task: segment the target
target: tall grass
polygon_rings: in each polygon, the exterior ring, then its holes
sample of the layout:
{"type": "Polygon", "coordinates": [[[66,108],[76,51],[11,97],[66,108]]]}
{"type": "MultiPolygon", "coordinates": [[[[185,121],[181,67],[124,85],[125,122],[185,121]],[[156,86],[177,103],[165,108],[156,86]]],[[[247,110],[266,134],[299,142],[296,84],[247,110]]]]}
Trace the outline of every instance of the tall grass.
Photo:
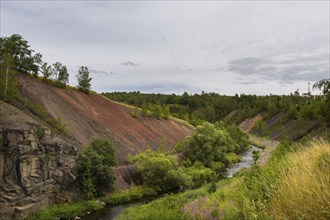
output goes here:
{"type": "Polygon", "coordinates": [[[297,153],[289,155],[288,162],[289,170],[280,176],[280,182],[278,188],[273,195],[274,195],[270,202],[270,210],[275,219],[330,219],[330,144],[319,141],[311,143],[309,148],[297,153]]]}
{"type": "Polygon", "coordinates": [[[126,219],[135,220],[184,220],[189,218],[184,214],[181,211],[185,203],[187,203],[199,197],[205,196],[208,193],[205,187],[199,188],[201,189],[192,190],[182,193],[171,195],[169,195],[153,201],[147,204],[135,206],[125,209],[124,213],[119,216],[117,220],[128,220],[126,219]]]}
{"type": "Polygon", "coordinates": [[[209,194],[206,185],[196,190],[191,190],[181,194],[173,195],[158,199],[148,204],[127,209],[119,219],[212,219],[228,219],[232,220],[241,219],[258,219],[262,220],[273,219],[330,219],[330,146],[328,142],[319,141],[306,145],[301,145],[290,142],[288,139],[284,139],[280,145],[272,152],[272,157],[267,165],[262,167],[255,165],[249,170],[245,170],[232,179],[222,180],[217,183],[215,192],[209,194]]]}

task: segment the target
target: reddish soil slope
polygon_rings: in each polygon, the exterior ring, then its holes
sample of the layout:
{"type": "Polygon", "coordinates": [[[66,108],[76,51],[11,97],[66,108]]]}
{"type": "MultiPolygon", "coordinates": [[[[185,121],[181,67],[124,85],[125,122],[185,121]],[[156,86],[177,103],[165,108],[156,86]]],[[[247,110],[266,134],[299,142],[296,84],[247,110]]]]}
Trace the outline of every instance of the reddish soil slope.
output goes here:
{"type": "Polygon", "coordinates": [[[153,118],[140,117],[136,119],[129,114],[131,110],[127,107],[115,103],[100,95],[85,94],[80,92],[69,89],[61,89],[50,86],[28,76],[21,74],[19,77],[20,91],[24,96],[28,98],[33,102],[44,106],[53,117],[60,117],[65,124],[67,124],[69,131],[69,135],[75,139],[83,146],[87,145],[90,140],[97,136],[103,136],[111,139],[116,149],[117,156],[120,162],[123,162],[128,153],[134,154],[151,148],[155,149],[160,145],[162,140],[166,139],[168,147],[172,148],[178,140],[182,139],[188,135],[193,131],[193,127],[188,126],[173,120],[160,120],[153,118]]]}
{"type": "Polygon", "coordinates": [[[239,127],[243,130],[247,132],[251,132],[251,131],[253,128],[258,122],[263,120],[267,115],[267,113],[260,113],[251,118],[249,118],[245,120],[241,123],[240,123],[239,127]]]}

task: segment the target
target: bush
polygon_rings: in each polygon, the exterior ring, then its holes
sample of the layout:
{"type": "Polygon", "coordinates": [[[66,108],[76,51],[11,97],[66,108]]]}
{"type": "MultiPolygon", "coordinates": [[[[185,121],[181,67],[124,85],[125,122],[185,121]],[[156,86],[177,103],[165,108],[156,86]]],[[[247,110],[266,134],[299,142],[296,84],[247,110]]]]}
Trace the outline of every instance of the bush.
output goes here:
{"type": "Polygon", "coordinates": [[[133,160],[138,170],[141,174],[143,178],[143,183],[147,186],[152,187],[159,191],[164,191],[182,187],[185,188],[189,188],[191,185],[191,179],[186,175],[180,171],[177,171],[178,165],[174,157],[160,152],[155,152],[148,149],[145,153],[141,153],[134,156],[133,160]]]}
{"type": "Polygon", "coordinates": [[[197,161],[194,165],[186,168],[180,168],[183,172],[191,178],[194,184],[194,187],[197,187],[202,185],[202,184],[211,180],[215,173],[211,168],[208,168],[204,167],[202,163],[198,162],[197,161]]]}
{"type": "Polygon", "coordinates": [[[52,127],[56,129],[56,130],[62,134],[66,135],[68,134],[68,130],[66,124],[63,124],[61,120],[61,118],[52,118],[44,120],[52,127]]]}
{"type": "Polygon", "coordinates": [[[141,113],[138,107],[135,107],[133,111],[130,111],[130,115],[135,118],[139,118],[141,114],[141,113]]]}
{"type": "Polygon", "coordinates": [[[112,145],[110,141],[104,138],[95,138],[89,145],[89,146],[82,150],[78,157],[77,161],[76,168],[78,175],[81,179],[81,187],[85,197],[89,199],[98,196],[103,195],[104,191],[110,187],[115,182],[115,177],[112,171],[111,167],[115,165],[115,161],[114,150],[112,145]]]}

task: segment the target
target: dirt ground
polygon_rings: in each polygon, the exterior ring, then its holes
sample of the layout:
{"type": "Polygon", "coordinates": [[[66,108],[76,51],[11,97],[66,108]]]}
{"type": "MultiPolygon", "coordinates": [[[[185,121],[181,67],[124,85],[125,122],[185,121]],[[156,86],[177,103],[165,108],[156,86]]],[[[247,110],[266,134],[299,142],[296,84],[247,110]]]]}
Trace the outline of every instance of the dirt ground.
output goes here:
{"type": "Polygon", "coordinates": [[[167,147],[172,148],[178,140],[183,139],[193,131],[192,127],[173,120],[161,120],[145,117],[133,118],[130,114],[131,109],[127,107],[117,104],[100,95],[90,94],[86,94],[70,89],[59,89],[43,83],[40,81],[23,74],[19,75],[19,88],[21,93],[33,102],[44,106],[53,117],[59,117],[67,126],[69,130],[69,135],[79,142],[81,147],[86,146],[90,140],[97,136],[101,136],[109,138],[114,144],[119,162],[123,163],[128,153],[134,154],[149,149],[155,149],[159,146],[164,138],[167,142],[167,147]]]}

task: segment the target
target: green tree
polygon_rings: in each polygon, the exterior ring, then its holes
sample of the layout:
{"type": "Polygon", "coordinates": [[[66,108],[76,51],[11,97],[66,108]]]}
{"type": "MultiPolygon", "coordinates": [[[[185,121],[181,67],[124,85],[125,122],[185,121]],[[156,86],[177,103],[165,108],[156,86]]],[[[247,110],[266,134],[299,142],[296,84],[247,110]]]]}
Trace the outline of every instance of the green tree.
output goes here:
{"type": "Polygon", "coordinates": [[[61,84],[65,86],[69,81],[69,74],[66,66],[60,65],[57,69],[58,74],[57,77],[57,81],[61,84]]]}
{"type": "Polygon", "coordinates": [[[79,70],[77,75],[78,85],[78,89],[83,92],[85,93],[89,93],[91,86],[90,81],[93,79],[89,77],[89,71],[87,67],[85,66],[81,66],[79,70]]]}
{"type": "Polygon", "coordinates": [[[205,118],[207,121],[212,123],[215,122],[216,118],[215,113],[215,109],[213,105],[208,105],[204,111],[205,118]]]}
{"type": "Polygon", "coordinates": [[[193,162],[199,161],[203,163],[204,166],[209,167],[213,167],[215,163],[220,162],[225,162],[225,156],[227,149],[232,147],[228,144],[233,141],[229,141],[230,137],[228,133],[224,130],[220,130],[216,128],[213,124],[206,122],[201,126],[197,126],[197,128],[189,138],[188,136],[187,144],[190,151],[189,154],[189,159],[193,162]]]}
{"type": "Polygon", "coordinates": [[[170,111],[168,106],[164,105],[163,105],[162,109],[163,107],[163,117],[164,119],[168,119],[170,116],[170,111]]]}
{"type": "Polygon", "coordinates": [[[229,133],[230,137],[230,139],[228,139],[229,143],[231,138],[233,141],[232,145],[234,146],[234,151],[237,155],[238,154],[248,149],[249,145],[249,135],[244,132],[237,126],[233,125],[228,125],[230,126],[225,127],[226,131],[229,133]]]}
{"type": "Polygon", "coordinates": [[[9,101],[17,94],[17,82],[15,70],[13,70],[13,58],[10,54],[6,53],[1,56],[0,63],[0,96],[2,100],[9,101]]]}
{"type": "Polygon", "coordinates": [[[142,116],[143,116],[147,117],[148,115],[148,107],[146,103],[147,102],[143,102],[142,107],[141,105],[142,116]]]}
{"type": "Polygon", "coordinates": [[[46,62],[42,64],[41,68],[41,72],[43,76],[43,81],[48,81],[52,75],[52,70],[51,66],[46,63],[48,62],[46,62]]]}
{"type": "Polygon", "coordinates": [[[326,110],[324,115],[327,121],[329,121],[330,119],[330,110],[329,112],[330,106],[330,78],[328,79],[323,79],[317,82],[313,85],[313,89],[319,89],[321,90],[323,94],[326,98],[325,102],[322,107],[324,109],[328,109],[326,110]]]}
{"type": "MultiPolygon", "coordinates": [[[[10,54],[13,58],[13,64],[15,69],[29,73],[37,74],[38,70],[38,66],[35,64],[35,60],[33,56],[32,55],[33,50],[30,49],[30,46],[27,41],[22,38],[20,34],[14,34],[9,37],[1,37],[0,40],[0,59],[2,59],[4,54],[10,54]]],[[[39,56],[38,54],[37,57],[39,56]]]]}
{"type": "Polygon", "coordinates": [[[317,89],[321,90],[324,95],[329,99],[330,97],[330,79],[323,79],[317,82],[313,85],[313,89],[317,89]]]}
{"type": "Polygon", "coordinates": [[[42,58],[42,54],[38,53],[34,55],[33,58],[33,62],[34,62],[33,66],[32,70],[33,69],[32,75],[37,78],[41,67],[43,63],[42,58]]]}
{"type": "Polygon", "coordinates": [[[298,114],[297,108],[295,104],[289,104],[288,115],[288,119],[296,119],[298,114]]]}
{"type": "Polygon", "coordinates": [[[95,138],[79,155],[77,161],[76,168],[78,175],[81,179],[81,187],[84,194],[87,199],[90,199],[104,194],[104,190],[105,190],[112,186],[115,180],[115,177],[112,171],[111,167],[116,164],[115,160],[114,149],[110,141],[104,138],[95,138]]]}

